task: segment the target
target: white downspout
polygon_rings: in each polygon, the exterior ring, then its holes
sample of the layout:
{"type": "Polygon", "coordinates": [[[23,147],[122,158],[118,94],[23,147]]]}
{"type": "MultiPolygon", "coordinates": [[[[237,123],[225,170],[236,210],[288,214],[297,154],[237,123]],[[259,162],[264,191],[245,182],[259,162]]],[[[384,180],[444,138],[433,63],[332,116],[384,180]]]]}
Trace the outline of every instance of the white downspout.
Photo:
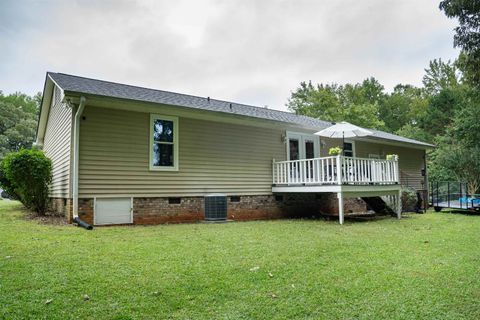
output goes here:
{"type": "Polygon", "coordinates": [[[86,97],[80,97],[80,102],[74,118],[74,134],[73,145],[74,143],[73,150],[73,182],[73,218],[78,217],[78,189],[79,185],[78,181],[79,171],[79,143],[80,125],[80,121],[86,102],[86,97]]]}

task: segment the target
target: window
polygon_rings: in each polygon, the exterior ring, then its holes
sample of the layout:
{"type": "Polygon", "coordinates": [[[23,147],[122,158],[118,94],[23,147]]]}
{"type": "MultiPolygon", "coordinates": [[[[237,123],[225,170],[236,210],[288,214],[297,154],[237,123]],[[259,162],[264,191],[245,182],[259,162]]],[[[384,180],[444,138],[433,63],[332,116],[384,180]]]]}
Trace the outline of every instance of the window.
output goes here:
{"type": "Polygon", "coordinates": [[[289,146],[290,156],[289,160],[299,160],[299,141],[296,139],[289,139],[289,146]]]}
{"type": "Polygon", "coordinates": [[[315,158],[315,154],[314,141],[309,140],[305,140],[305,157],[306,159],[310,159],[315,158]]]}
{"type": "Polygon", "coordinates": [[[344,146],[344,156],[349,157],[354,157],[355,155],[355,146],[353,141],[346,141],[345,139],[344,146]]]}
{"type": "Polygon", "coordinates": [[[163,170],[178,171],[178,118],[169,116],[157,115],[152,114],[150,118],[150,170],[163,170]]]}

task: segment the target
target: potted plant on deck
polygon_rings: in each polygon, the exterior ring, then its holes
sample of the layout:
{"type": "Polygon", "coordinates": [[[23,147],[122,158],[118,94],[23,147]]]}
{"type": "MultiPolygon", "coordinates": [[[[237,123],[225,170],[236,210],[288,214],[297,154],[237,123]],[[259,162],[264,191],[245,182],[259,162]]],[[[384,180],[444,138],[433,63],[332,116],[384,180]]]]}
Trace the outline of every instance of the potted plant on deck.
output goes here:
{"type": "Polygon", "coordinates": [[[337,146],[338,147],[333,147],[329,149],[328,154],[331,156],[337,156],[341,154],[342,153],[342,149],[341,148],[337,146]]]}
{"type": "Polygon", "coordinates": [[[386,156],[386,160],[389,160],[398,161],[398,155],[396,154],[387,154],[386,156]]]}

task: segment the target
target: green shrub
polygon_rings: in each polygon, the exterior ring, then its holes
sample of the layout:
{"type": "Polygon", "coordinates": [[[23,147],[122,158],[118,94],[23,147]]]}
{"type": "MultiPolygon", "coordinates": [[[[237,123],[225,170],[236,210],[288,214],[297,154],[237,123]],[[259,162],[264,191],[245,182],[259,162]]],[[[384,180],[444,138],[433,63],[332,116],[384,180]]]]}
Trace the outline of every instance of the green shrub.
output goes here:
{"type": "Polygon", "coordinates": [[[407,188],[402,188],[402,207],[403,211],[405,211],[412,212],[417,210],[418,202],[417,193],[414,189],[406,187],[407,188]]]}
{"type": "Polygon", "coordinates": [[[10,181],[6,176],[4,166],[5,161],[1,161],[3,162],[0,162],[0,185],[3,189],[3,191],[7,194],[10,199],[13,199],[18,200],[19,198],[15,191],[14,187],[10,181]]]}
{"type": "Polygon", "coordinates": [[[48,208],[49,199],[48,195],[49,191],[49,185],[52,180],[52,164],[50,159],[46,157],[42,151],[36,150],[20,150],[6,155],[1,164],[0,182],[3,188],[10,194],[17,198],[28,208],[40,214],[45,214],[48,208]]]}
{"type": "Polygon", "coordinates": [[[342,153],[342,149],[339,147],[332,147],[331,149],[330,147],[328,154],[329,152],[329,155],[333,156],[340,155],[342,153]]]}

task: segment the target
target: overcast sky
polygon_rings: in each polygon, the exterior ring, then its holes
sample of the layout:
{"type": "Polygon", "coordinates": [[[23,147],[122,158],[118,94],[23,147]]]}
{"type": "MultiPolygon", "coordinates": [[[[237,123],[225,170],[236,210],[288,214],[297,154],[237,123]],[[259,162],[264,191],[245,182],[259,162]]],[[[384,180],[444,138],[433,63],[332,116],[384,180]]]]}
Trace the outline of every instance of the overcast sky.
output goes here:
{"type": "Polygon", "coordinates": [[[424,0],[356,0],[276,1],[272,0],[204,1],[112,1],[38,1],[0,0],[0,89],[5,93],[20,91],[32,94],[42,90],[46,71],[60,72],[190,94],[204,96],[284,110],[287,99],[300,82],[311,80],[316,83],[336,83],[357,82],[374,75],[389,91],[399,82],[420,85],[424,69],[433,58],[454,59],[459,52],[452,47],[455,21],[447,19],[438,8],[438,1],[424,0]]]}

